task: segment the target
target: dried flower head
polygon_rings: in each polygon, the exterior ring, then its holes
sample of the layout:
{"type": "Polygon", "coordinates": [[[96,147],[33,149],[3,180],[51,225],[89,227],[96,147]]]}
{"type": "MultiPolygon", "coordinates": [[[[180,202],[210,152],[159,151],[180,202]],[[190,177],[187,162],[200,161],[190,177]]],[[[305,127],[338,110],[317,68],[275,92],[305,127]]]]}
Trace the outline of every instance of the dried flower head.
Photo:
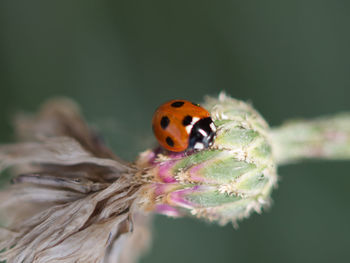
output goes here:
{"type": "Polygon", "coordinates": [[[89,128],[80,116],[77,106],[69,100],[61,99],[50,101],[44,105],[39,113],[33,116],[20,116],[16,122],[17,132],[22,142],[16,144],[0,146],[0,171],[10,167],[14,174],[13,183],[0,193],[2,217],[5,226],[0,233],[0,248],[5,249],[0,258],[9,262],[101,262],[132,262],[138,256],[131,257],[127,251],[132,248],[134,256],[149,244],[149,212],[153,211],[171,216],[192,215],[225,224],[247,216],[254,210],[259,212],[262,206],[268,203],[271,190],[276,181],[276,173],[268,137],[268,126],[258,113],[249,105],[221,94],[219,99],[208,98],[204,106],[209,110],[218,129],[214,145],[204,150],[177,154],[158,149],[144,152],[135,164],[128,163],[115,156],[101,141],[98,135],[89,128]],[[138,233],[143,233],[141,238],[134,238],[138,233]],[[134,230],[130,238],[124,237],[134,230]],[[126,249],[121,249],[122,243],[126,249]]]}
{"type": "Polygon", "coordinates": [[[0,248],[5,251],[0,254],[0,258],[8,263],[51,262],[135,262],[139,255],[149,244],[149,217],[134,206],[142,184],[133,179],[138,168],[119,159],[103,144],[97,135],[88,127],[80,116],[77,106],[69,100],[59,99],[47,102],[38,114],[33,116],[20,116],[16,122],[17,133],[22,141],[16,144],[0,146],[0,171],[10,167],[15,175],[11,184],[0,193],[0,213],[3,225],[0,231],[0,248]]]}

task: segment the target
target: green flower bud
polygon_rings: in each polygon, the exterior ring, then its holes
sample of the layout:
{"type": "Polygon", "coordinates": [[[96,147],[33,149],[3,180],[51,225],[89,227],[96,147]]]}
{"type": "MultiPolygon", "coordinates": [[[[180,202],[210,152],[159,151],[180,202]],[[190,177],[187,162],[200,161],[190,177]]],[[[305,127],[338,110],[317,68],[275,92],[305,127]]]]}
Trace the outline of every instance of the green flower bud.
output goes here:
{"type": "Polygon", "coordinates": [[[248,217],[252,211],[260,212],[262,207],[269,204],[271,191],[276,183],[277,179],[276,168],[269,140],[269,127],[263,118],[248,104],[229,97],[222,93],[218,99],[208,97],[203,105],[210,112],[217,129],[216,139],[213,145],[206,149],[189,153],[173,153],[159,149],[147,151],[141,154],[137,163],[143,169],[143,178],[148,181],[149,185],[145,187],[143,200],[151,200],[144,205],[149,209],[170,216],[183,216],[190,215],[225,224],[229,222],[236,224],[237,220],[248,217]]]}

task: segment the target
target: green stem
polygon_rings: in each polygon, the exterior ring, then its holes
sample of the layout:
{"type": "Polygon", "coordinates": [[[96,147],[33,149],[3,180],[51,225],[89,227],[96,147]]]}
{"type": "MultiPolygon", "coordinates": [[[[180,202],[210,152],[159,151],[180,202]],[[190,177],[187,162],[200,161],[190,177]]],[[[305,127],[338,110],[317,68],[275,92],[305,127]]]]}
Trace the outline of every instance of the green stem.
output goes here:
{"type": "Polygon", "coordinates": [[[271,141],[274,153],[274,156],[278,165],[296,162],[306,159],[318,159],[341,160],[350,160],[350,112],[346,113],[342,113],[331,116],[326,116],[309,120],[293,120],[285,123],[278,127],[271,128],[271,141]]]}

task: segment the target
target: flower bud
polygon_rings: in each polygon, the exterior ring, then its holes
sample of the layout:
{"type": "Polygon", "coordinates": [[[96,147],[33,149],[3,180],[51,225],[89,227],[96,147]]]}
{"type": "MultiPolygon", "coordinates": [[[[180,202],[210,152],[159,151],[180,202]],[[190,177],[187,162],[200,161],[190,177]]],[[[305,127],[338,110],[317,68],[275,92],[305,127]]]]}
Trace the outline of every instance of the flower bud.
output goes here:
{"type": "Polygon", "coordinates": [[[190,215],[225,224],[231,221],[235,225],[238,220],[249,216],[252,211],[260,212],[263,206],[269,204],[271,191],[277,180],[276,169],[269,140],[269,127],[263,118],[248,104],[229,97],[222,93],[218,98],[208,97],[203,105],[210,113],[217,128],[217,134],[213,145],[208,148],[198,151],[175,153],[169,152],[161,149],[149,150],[141,154],[137,162],[138,166],[143,168],[142,177],[149,183],[144,189],[142,201],[145,208],[163,214],[176,217],[190,215]]]}

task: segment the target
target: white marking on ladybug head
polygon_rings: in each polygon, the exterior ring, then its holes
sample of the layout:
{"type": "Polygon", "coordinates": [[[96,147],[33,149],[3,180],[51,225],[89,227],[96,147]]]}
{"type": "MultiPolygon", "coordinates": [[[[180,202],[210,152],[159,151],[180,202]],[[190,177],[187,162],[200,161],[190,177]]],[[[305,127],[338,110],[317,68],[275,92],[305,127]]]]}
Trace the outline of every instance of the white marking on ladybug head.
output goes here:
{"type": "Polygon", "coordinates": [[[187,134],[190,134],[192,129],[193,125],[189,125],[185,126],[185,127],[187,134]]]}
{"type": "Polygon", "coordinates": [[[210,123],[210,126],[211,130],[215,132],[216,131],[216,127],[214,123],[212,123],[214,122],[210,123]]]}
{"type": "Polygon", "coordinates": [[[192,120],[192,122],[190,123],[194,124],[200,120],[201,119],[197,117],[193,117],[192,120]]]}
{"type": "Polygon", "coordinates": [[[199,134],[200,133],[205,137],[208,135],[207,132],[202,129],[198,129],[199,134]]]}
{"type": "Polygon", "coordinates": [[[199,149],[197,150],[204,149],[204,144],[200,142],[198,142],[194,145],[194,149],[199,149]]]}

